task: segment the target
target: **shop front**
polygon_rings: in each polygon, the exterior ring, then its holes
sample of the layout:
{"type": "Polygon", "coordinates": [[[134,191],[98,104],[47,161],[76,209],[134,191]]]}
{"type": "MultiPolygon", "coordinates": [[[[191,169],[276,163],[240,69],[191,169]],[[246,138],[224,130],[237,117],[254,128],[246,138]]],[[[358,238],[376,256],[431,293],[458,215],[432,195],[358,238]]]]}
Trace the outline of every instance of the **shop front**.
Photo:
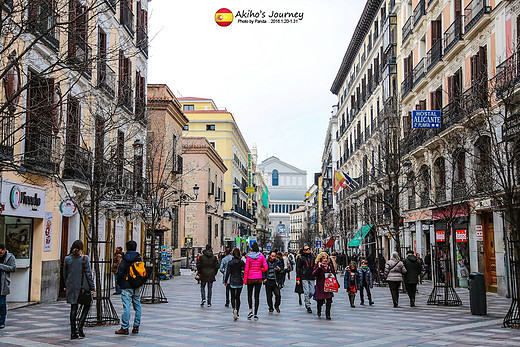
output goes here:
{"type": "MultiPolygon", "coordinates": [[[[42,250],[45,246],[34,244],[34,239],[35,229],[42,234],[43,224],[45,216],[46,192],[44,188],[7,180],[2,179],[1,203],[3,210],[0,216],[0,243],[4,243],[9,251],[16,257],[16,272],[11,274],[11,293],[7,299],[12,302],[23,302],[31,300],[31,282],[33,282],[32,274],[34,258],[36,253],[40,258],[42,250]]],[[[49,237],[51,237],[51,231],[49,230],[49,237]]]]}

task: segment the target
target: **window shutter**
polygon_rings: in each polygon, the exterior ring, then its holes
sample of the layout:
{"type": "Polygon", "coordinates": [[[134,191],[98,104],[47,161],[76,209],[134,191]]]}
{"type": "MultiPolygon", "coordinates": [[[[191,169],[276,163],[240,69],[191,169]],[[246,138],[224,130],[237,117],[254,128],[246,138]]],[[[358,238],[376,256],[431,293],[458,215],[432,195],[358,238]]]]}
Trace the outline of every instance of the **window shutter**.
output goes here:
{"type": "Polygon", "coordinates": [[[454,92],[453,82],[454,78],[453,76],[449,76],[447,81],[448,83],[448,98],[449,102],[452,102],[453,100],[454,94],[453,96],[454,92]]]}

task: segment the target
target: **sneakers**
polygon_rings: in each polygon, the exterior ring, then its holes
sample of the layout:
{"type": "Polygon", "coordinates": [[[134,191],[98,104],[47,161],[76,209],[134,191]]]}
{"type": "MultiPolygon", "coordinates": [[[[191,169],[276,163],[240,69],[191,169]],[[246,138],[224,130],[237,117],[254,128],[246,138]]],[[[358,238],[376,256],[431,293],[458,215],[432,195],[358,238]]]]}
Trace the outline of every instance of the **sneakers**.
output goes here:
{"type": "Polygon", "coordinates": [[[236,309],[233,309],[233,317],[235,321],[238,320],[239,317],[238,312],[236,309]]]}
{"type": "Polygon", "coordinates": [[[307,309],[307,313],[312,314],[312,310],[309,306],[307,309]]]}
{"type": "Polygon", "coordinates": [[[122,335],[129,335],[128,327],[127,329],[120,328],[119,330],[115,331],[115,334],[122,335]]]}
{"type": "Polygon", "coordinates": [[[259,318],[257,315],[254,315],[254,319],[256,322],[259,318]]]}
{"type": "Polygon", "coordinates": [[[374,303],[375,302],[371,301],[369,303],[370,306],[374,305],[374,303]]]}
{"type": "Polygon", "coordinates": [[[81,340],[82,339],[85,338],[85,335],[83,331],[78,331],[77,334],[81,340]]]}
{"type": "Polygon", "coordinates": [[[276,312],[279,313],[280,313],[280,308],[279,307],[275,307],[276,312]]]}
{"type": "Polygon", "coordinates": [[[212,305],[213,304],[209,303],[208,302],[207,307],[211,307],[212,305]]]}
{"type": "Polygon", "coordinates": [[[249,311],[247,318],[249,320],[251,320],[253,317],[253,311],[249,311]]]}
{"type": "Polygon", "coordinates": [[[132,334],[138,334],[139,332],[139,327],[137,326],[136,328],[135,325],[132,329],[132,334]]]}
{"type": "Polygon", "coordinates": [[[205,300],[202,300],[200,304],[200,305],[202,308],[205,304],[205,300]]]}
{"type": "Polygon", "coordinates": [[[74,340],[79,338],[79,335],[76,333],[72,334],[71,335],[71,340],[74,340]]]}

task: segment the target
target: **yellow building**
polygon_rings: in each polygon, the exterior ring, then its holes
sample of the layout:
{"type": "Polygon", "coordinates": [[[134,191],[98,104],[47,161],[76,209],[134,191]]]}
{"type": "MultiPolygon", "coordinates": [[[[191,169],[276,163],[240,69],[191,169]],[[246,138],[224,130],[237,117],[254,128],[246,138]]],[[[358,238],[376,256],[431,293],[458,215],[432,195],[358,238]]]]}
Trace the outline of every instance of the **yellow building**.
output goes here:
{"type": "Polygon", "coordinates": [[[245,241],[247,237],[251,235],[251,226],[253,219],[251,212],[251,201],[246,191],[248,184],[248,163],[250,150],[231,112],[224,109],[218,109],[213,100],[204,98],[190,97],[178,98],[183,106],[183,112],[190,121],[184,128],[183,136],[204,137],[213,145],[223,160],[225,165],[228,169],[224,176],[224,191],[220,199],[223,204],[224,212],[227,217],[224,224],[224,242],[226,247],[234,247],[238,241],[245,241]]]}

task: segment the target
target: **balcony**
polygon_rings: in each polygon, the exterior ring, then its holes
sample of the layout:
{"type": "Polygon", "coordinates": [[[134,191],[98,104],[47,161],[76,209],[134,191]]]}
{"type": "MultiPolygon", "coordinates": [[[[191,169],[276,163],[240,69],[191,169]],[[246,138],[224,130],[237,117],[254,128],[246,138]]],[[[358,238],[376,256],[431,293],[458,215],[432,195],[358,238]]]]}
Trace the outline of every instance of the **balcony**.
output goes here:
{"type": "Polygon", "coordinates": [[[442,56],[442,40],[439,39],[434,43],[429,51],[428,50],[427,57],[427,70],[429,71],[441,60],[442,56]]]}
{"type": "Polygon", "coordinates": [[[427,141],[437,135],[440,131],[440,129],[431,128],[433,129],[412,129],[410,133],[403,140],[401,144],[401,151],[403,155],[404,155],[413,151],[417,148],[422,145],[427,141]]]}
{"type": "Polygon", "coordinates": [[[444,55],[446,55],[453,47],[458,41],[462,40],[462,21],[460,15],[448,28],[444,33],[444,55]]]}
{"type": "Polygon", "coordinates": [[[121,81],[120,83],[119,98],[119,102],[120,106],[124,107],[129,113],[133,113],[132,91],[132,85],[131,81],[121,81]]]}
{"type": "Polygon", "coordinates": [[[92,73],[91,68],[92,48],[90,46],[81,36],[76,33],[69,33],[68,41],[69,40],[68,62],[73,65],[82,73],[83,73],[89,77],[91,77],[92,73]]]}
{"type": "Polygon", "coordinates": [[[143,54],[147,57],[148,57],[148,37],[146,32],[144,28],[138,26],[137,31],[137,46],[143,54]]]}
{"type": "Polygon", "coordinates": [[[426,13],[426,11],[425,0],[420,0],[413,12],[413,19],[414,27],[417,26],[417,25],[420,20],[426,13]]]}
{"type": "Polygon", "coordinates": [[[442,203],[446,201],[446,188],[443,186],[439,187],[438,186],[435,190],[435,202],[438,204],[442,203]]]}
{"type": "Polygon", "coordinates": [[[424,58],[423,57],[415,67],[414,66],[413,73],[413,82],[414,86],[418,84],[423,77],[425,76],[426,72],[426,59],[424,58]]]}
{"type": "Polygon", "coordinates": [[[478,83],[474,85],[465,91],[463,95],[463,107],[465,111],[469,114],[479,109],[487,107],[490,105],[490,96],[488,95],[487,84],[487,80],[483,83],[478,83]]]}
{"type": "Polygon", "coordinates": [[[233,211],[247,218],[252,219],[253,219],[253,216],[247,211],[243,209],[236,205],[233,207],[233,211]]]}
{"type": "Polygon", "coordinates": [[[0,160],[6,160],[4,159],[12,160],[14,155],[14,134],[15,116],[5,115],[2,117],[0,117],[0,140],[1,138],[0,147],[0,160]]]}
{"type": "Polygon", "coordinates": [[[401,86],[401,91],[403,98],[407,95],[409,94],[412,89],[413,85],[413,74],[408,74],[404,79],[401,86]]]}
{"type": "Polygon", "coordinates": [[[82,181],[87,182],[91,179],[92,175],[92,153],[86,149],[81,147],[77,145],[73,145],[67,144],[65,152],[64,162],[63,179],[76,179],[82,181]]]}
{"type": "Polygon", "coordinates": [[[38,41],[41,37],[42,42],[44,43],[52,49],[56,51],[59,49],[59,31],[56,22],[58,15],[55,10],[51,6],[51,2],[43,1],[36,1],[32,0],[28,6],[38,14],[34,14],[35,18],[31,18],[27,23],[29,31],[36,35],[38,41]]]}
{"type": "Polygon", "coordinates": [[[454,181],[453,184],[453,191],[452,196],[453,194],[453,199],[462,199],[466,197],[467,195],[467,190],[465,180],[461,179],[463,180],[454,181]]]}
{"type": "Polygon", "coordinates": [[[134,36],[134,15],[131,10],[131,9],[126,1],[121,1],[120,4],[120,22],[125,28],[132,37],[134,36]]]}
{"type": "Polygon", "coordinates": [[[58,172],[59,166],[59,155],[58,151],[60,138],[54,135],[49,131],[45,131],[35,126],[27,127],[25,138],[25,146],[24,165],[31,169],[50,173],[54,173],[58,172]]]}
{"type": "Polygon", "coordinates": [[[464,29],[467,33],[478,21],[485,14],[491,12],[491,6],[486,5],[488,0],[472,0],[466,7],[464,11],[464,29]]]}
{"type": "Polygon", "coordinates": [[[99,60],[97,66],[97,70],[98,74],[97,79],[97,86],[105,91],[109,96],[113,97],[115,96],[116,80],[116,74],[114,70],[109,66],[105,60],[99,60]]]}
{"type": "Polygon", "coordinates": [[[461,97],[456,98],[448,104],[442,109],[442,130],[446,129],[460,121],[465,116],[465,112],[462,108],[461,101],[461,97]]]}
{"type": "Polygon", "coordinates": [[[496,75],[493,79],[493,84],[498,96],[503,96],[503,95],[507,97],[511,95],[515,89],[517,84],[520,83],[520,49],[513,54],[506,60],[497,66],[496,72],[497,71],[496,75]]]}
{"type": "Polygon", "coordinates": [[[402,43],[404,46],[404,44],[409,36],[412,34],[412,17],[410,17],[406,22],[403,27],[402,30],[402,43]]]}

